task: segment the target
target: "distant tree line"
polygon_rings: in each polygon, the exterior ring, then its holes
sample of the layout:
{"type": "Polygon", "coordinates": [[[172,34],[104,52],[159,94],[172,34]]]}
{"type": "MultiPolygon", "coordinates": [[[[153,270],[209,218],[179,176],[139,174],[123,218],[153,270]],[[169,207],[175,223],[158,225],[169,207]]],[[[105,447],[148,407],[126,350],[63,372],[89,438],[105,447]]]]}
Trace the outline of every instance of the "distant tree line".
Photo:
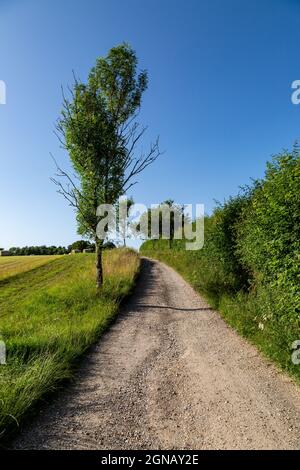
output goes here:
{"type": "MultiPolygon", "coordinates": [[[[17,256],[40,255],[62,255],[70,253],[72,250],[76,250],[83,251],[84,249],[88,249],[95,252],[95,244],[85,240],[78,240],[73,243],[67,247],[61,246],[48,246],[44,245],[40,246],[11,247],[8,251],[11,256],[17,256]]],[[[106,244],[108,248],[112,248],[115,246],[109,242],[106,244]]]]}
{"type": "Polygon", "coordinates": [[[40,246],[35,246],[15,247],[11,247],[8,251],[10,255],[15,256],[41,255],[56,255],[60,254],[60,255],[68,253],[68,249],[66,247],[58,246],[47,246],[44,245],[40,246]]]}

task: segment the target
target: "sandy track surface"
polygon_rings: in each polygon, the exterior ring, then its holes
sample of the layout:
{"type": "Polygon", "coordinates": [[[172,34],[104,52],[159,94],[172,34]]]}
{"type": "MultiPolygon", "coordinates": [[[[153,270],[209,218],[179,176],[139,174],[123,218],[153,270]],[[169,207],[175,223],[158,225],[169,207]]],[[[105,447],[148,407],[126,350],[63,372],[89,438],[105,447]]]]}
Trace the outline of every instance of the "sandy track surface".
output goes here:
{"type": "Polygon", "coordinates": [[[40,414],[30,426],[25,427],[14,443],[14,448],[40,449],[300,449],[300,390],[291,380],[262,358],[255,348],[251,346],[226,325],[217,312],[212,311],[193,289],[174,271],[160,262],[142,259],[142,271],[134,295],[116,322],[93,349],[84,361],[73,382],[66,390],[62,390],[40,414]]]}

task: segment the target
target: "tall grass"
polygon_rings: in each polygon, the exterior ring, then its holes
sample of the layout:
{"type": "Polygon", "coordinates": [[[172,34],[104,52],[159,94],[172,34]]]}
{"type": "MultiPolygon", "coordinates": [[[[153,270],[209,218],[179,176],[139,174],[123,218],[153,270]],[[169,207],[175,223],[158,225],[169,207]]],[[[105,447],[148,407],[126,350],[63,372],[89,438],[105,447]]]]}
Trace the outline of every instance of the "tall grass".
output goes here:
{"type": "Polygon", "coordinates": [[[14,430],[24,416],[44,394],[53,390],[61,380],[71,376],[75,360],[98,338],[116,315],[120,300],[129,293],[133,286],[135,277],[139,268],[139,259],[137,254],[129,250],[110,250],[104,254],[104,265],[105,281],[101,294],[97,293],[95,286],[94,255],[84,254],[62,257],[33,270],[11,277],[0,284],[0,331],[7,348],[7,365],[0,366],[0,431],[3,437],[14,430]]]}

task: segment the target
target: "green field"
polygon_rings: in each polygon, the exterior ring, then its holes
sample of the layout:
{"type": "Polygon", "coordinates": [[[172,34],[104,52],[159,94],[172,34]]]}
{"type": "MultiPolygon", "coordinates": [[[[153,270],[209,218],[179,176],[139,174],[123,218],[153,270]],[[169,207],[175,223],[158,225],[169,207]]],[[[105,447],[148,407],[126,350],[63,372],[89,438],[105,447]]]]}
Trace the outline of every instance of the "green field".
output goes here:
{"type": "Polygon", "coordinates": [[[0,281],[24,272],[29,271],[33,269],[48,263],[60,257],[61,256],[56,255],[52,256],[18,256],[0,257],[0,281]]]}
{"type": "Polygon", "coordinates": [[[0,282],[0,334],[7,347],[7,364],[0,366],[0,435],[5,436],[18,425],[24,416],[44,394],[55,389],[59,381],[71,376],[74,362],[101,334],[116,314],[120,299],[127,295],[133,287],[135,277],[139,268],[139,259],[137,254],[129,250],[112,250],[104,253],[104,263],[105,281],[102,291],[98,295],[95,287],[94,256],[88,254],[54,257],[28,257],[14,258],[17,264],[13,265],[13,258],[4,258],[0,260],[0,274],[2,269],[7,268],[0,282]]]}

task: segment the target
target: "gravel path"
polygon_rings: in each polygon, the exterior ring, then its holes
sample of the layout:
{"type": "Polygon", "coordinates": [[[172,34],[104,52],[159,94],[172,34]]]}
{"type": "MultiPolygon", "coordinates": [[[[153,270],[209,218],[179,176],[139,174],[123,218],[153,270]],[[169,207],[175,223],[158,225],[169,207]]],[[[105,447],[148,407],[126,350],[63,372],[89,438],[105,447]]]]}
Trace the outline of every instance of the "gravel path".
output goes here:
{"type": "Polygon", "coordinates": [[[174,271],[160,262],[143,259],[141,275],[135,293],[119,318],[83,362],[73,383],[59,394],[40,414],[30,426],[25,427],[14,443],[14,448],[40,449],[300,449],[300,391],[291,380],[262,358],[255,348],[247,343],[228,327],[216,312],[212,311],[193,289],[174,271]]]}

